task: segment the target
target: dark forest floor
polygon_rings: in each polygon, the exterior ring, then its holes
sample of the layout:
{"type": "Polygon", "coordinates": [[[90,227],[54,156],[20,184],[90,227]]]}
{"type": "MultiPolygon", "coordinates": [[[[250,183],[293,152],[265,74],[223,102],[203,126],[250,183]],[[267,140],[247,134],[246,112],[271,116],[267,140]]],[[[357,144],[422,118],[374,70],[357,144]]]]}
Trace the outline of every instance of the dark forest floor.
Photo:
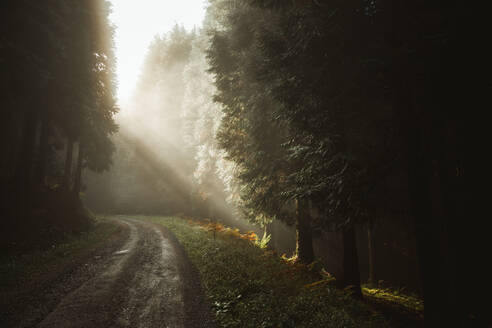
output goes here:
{"type": "Polygon", "coordinates": [[[57,304],[63,296],[75,289],[81,284],[92,277],[99,271],[103,258],[119,247],[128,235],[128,231],[122,225],[106,221],[98,221],[90,232],[70,238],[61,243],[53,244],[52,247],[13,253],[9,250],[0,255],[0,327],[32,326],[40,322],[57,304]]]}

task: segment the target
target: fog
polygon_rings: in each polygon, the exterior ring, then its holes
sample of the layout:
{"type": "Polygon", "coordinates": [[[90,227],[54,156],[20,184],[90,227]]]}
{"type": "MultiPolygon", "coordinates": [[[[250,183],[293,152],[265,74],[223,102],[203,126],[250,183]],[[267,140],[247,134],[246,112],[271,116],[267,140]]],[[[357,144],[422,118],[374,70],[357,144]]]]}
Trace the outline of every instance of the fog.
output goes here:
{"type": "Polygon", "coordinates": [[[121,108],[117,118],[120,131],[113,137],[116,149],[111,170],[103,174],[85,173],[85,202],[88,207],[97,212],[133,214],[151,214],[182,215],[219,221],[245,229],[254,228],[242,217],[238,207],[239,199],[235,177],[235,164],[226,160],[224,152],[218,148],[215,137],[221,120],[221,109],[213,101],[214,88],[205,57],[205,51],[208,41],[205,33],[197,29],[187,31],[184,27],[176,25],[171,32],[156,36],[149,47],[135,91],[128,102],[121,108]]]}
{"type": "Polygon", "coordinates": [[[117,64],[118,86],[118,101],[126,111],[125,105],[130,99],[133,94],[138,77],[141,72],[143,61],[149,45],[156,34],[161,34],[171,30],[177,21],[186,28],[191,29],[195,26],[200,26],[205,12],[205,3],[201,0],[184,0],[176,2],[153,0],[136,1],[118,0],[111,0],[112,8],[110,19],[116,28],[114,38],[116,55],[118,60],[117,64]]]}
{"type": "MultiPolygon", "coordinates": [[[[330,302],[341,303],[329,284],[333,283],[355,298],[389,295],[381,304],[400,312],[400,304],[431,320],[424,326],[478,326],[491,314],[480,300],[489,293],[483,289],[490,274],[482,266],[487,251],[483,216],[468,213],[481,204],[468,194],[481,188],[470,188],[468,176],[479,157],[471,155],[466,141],[470,137],[472,113],[490,101],[489,54],[485,49],[485,8],[369,0],[345,2],[321,1],[189,0],[178,2],[153,0],[27,1],[6,0],[0,7],[0,81],[3,155],[0,164],[2,198],[0,228],[0,279],[17,297],[5,301],[17,321],[36,304],[51,318],[59,306],[74,312],[76,317],[93,320],[77,311],[80,297],[64,302],[80,286],[60,287],[60,298],[31,298],[24,286],[36,294],[60,281],[95,287],[102,281],[109,290],[129,281],[128,292],[117,293],[127,299],[132,317],[134,299],[146,299],[153,309],[165,293],[149,289],[155,273],[166,267],[164,240],[182,243],[184,247],[171,247],[184,258],[186,250],[194,266],[218,269],[202,279],[219,283],[219,293],[208,288],[217,317],[236,315],[240,309],[256,310],[258,304],[277,305],[277,295],[291,302],[276,313],[257,320],[256,314],[232,319],[228,323],[281,326],[306,304],[317,305],[318,313],[307,313],[310,324],[321,315],[334,325],[330,302]],[[305,284],[284,270],[294,284],[279,284],[265,257],[238,256],[236,250],[250,250],[234,237],[247,237],[276,261],[281,253],[291,269],[319,281],[305,284]],[[249,233],[242,236],[217,224],[198,224],[212,233],[182,234],[178,230],[194,229],[195,219],[214,221],[249,233]],[[424,298],[399,304],[403,288],[424,298]],[[112,269],[86,269],[86,265],[103,266],[112,262],[123,271],[117,276],[112,269]],[[86,285],[89,271],[103,279],[86,285]],[[223,236],[231,239],[230,247],[217,244],[223,236]],[[311,300],[298,293],[297,287],[311,295],[311,300]],[[170,228],[166,232],[153,221],[158,221],[170,228]],[[326,287],[332,297],[317,292],[326,287]],[[272,293],[270,282],[282,290],[272,293]],[[111,272],[112,284],[104,272],[111,272]]],[[[120,318],[121,303],[118,299],[113,310],[92,314],[120,318]]],[[[108,302],[87,297],[87,310],[108,302]]]]}

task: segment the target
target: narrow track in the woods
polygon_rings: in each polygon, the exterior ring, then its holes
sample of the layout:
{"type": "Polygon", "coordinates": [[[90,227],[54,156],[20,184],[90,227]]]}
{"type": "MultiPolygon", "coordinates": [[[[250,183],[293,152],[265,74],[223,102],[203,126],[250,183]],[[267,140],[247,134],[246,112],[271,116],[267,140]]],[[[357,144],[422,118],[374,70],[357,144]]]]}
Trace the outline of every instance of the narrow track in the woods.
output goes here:
{"type": "Polygon", "coordinates": [[[127,327],[202,327],[209,325],[208,309],[200,285],[198,275],[188,260],[181,246],[169,231],[158,225],[122,217],[120,221],[129,230],[128,237],[116,248],[107,253],[98,272],[64,295],[59,295],[59,302],[34,322],[25,317],[16,327],[127,327]]]}

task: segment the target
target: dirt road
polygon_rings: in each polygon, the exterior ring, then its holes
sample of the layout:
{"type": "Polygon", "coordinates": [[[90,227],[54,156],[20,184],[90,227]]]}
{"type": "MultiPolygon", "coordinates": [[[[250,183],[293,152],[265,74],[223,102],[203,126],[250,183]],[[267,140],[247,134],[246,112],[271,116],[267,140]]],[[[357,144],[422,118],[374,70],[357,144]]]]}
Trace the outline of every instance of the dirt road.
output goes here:
{"type": "Polygon", "coordinates": [[[26,313],[16,327],[135,327],[205,327],[210,326],[209,308],[201,291],[198,275],[188,260],[183,250],[173,235],[161,226],[128,218],[121,218],[118,224],[123,224],[129,231],[124,239],[104,254],[94,256],[98,261],[97,268],[88,276],[79,279],[76,275],[84,275],[84,271],[72,273],[70,279],[64,283],[72,286],[62,289],[71,291],[63,295],[53,286],[52,295],[60,300],[48,311],[31,311],[26,313]],[[73,287],[73,280],[77,285],[73,287]]]}

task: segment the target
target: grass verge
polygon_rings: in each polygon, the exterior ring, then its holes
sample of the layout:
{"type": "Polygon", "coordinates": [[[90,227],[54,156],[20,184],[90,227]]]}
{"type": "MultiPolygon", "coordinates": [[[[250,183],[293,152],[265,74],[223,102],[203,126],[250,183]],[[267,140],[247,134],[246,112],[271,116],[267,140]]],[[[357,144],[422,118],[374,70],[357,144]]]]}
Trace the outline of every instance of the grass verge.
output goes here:
{"type": "Polygon", "coordinates": [[[16,294],[29,291],[33,286],[37,286],[44,281],[55,279],[62,272],[66,271],[76,259],[82,257],[112,235],[116,233],[119,228],[116,224],[106,220],[97,220],[93,229],[85,233],[69,237],[64,243],[53,245],[50,249],[37,250],[13,256],[12,254],[4,253],[0,253],[0,293],[5,294],[16,294]]]}
{"type": "Polygon", "coordinates": [[[365,297],[373,302],[390,308],[399,313],[417,318],[423,319],[424,307],[422,299],[415,295],[404,293],[396,289],[386,288],[378,288],[367,286],[362,286],[362,292],[365,297]]]}
{"type": "Polygon", "coordinates": [[[310,267],[289,262],[273,253],[262,249],[254,245],[251,234],[240,235],[237,230],[227,229],[215,229],[213,226],[180,218],[141,216],[136,218],[161,224],[173,232],[185,249],[190,259],[199,271],[206,294],[213,305],[212,309],[217,325],[221,327],[390,327],[388,321],[379,313],[366,303],[353,299],[349,293],[337,289],[330,284],[330,279],[324,279],[310,267]]]}

